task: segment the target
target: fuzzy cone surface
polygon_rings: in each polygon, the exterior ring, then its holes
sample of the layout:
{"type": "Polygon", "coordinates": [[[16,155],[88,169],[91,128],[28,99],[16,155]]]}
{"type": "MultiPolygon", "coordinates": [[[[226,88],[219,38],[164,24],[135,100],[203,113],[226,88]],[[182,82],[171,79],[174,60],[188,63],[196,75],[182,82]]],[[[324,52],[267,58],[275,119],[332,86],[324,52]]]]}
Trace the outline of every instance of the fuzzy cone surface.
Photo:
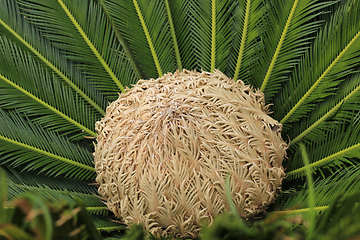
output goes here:
{"type": "Polygon", "coordinates": [[[282,125],[268,115],[268,106],[265,106],[264,94],[239,81],[235,82],[217,70],[213,73],[183,70],[183,72],[169,73],[158,79],[140,80],[134,87],[123,92],[118,99],[108,106],[105,117],[96,123],[96,129],[98,133],[94,156],[99,192],[105,199],[110,210],[125,223],[142,223],[146,229],[156,236],[197,237],[202,224],[211,224],[217,214],[229,211],[229,206],[225,194],[225,176],[229,173],[232,198],[240,216],[246,219],[262,212],[273,202],[285,176],[282,164],[287,146],[280,136],[282,125]]]}

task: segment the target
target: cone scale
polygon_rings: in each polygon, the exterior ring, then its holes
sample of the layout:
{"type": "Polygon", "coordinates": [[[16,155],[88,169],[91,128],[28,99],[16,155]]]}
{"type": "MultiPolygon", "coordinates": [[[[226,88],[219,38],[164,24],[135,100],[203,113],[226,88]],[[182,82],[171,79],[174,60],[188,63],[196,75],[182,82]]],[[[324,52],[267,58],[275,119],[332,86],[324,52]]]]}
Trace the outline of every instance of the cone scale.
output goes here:
{"type": "Polygon", "coordinates": [[[229,205],[226,200],[225,191],[225,176],[230,173],[230,188],[233,201],[241,218],[247,219],[262,213],[275,199],[285,176],[282,162],[286,154],[287,145],[281,138],[282,125],[270,117],[262,92],[254,90],[240,80],[236,82],[228,78],[218,70],[213,73],[184,70],[173,74],[169,73],[158,79],[141,80],[130,89],[120,94],[119,98],[108,106],[105,117],[96,123],[96,129],[98,133],[94,156],[99,192],[106,200],[107,206],[120,219],[127,224],[134,223],[142,223],[146,230],[157,236],[196,237],[204,224],[211,224],[216,215],[229,211],[229,205]]]}

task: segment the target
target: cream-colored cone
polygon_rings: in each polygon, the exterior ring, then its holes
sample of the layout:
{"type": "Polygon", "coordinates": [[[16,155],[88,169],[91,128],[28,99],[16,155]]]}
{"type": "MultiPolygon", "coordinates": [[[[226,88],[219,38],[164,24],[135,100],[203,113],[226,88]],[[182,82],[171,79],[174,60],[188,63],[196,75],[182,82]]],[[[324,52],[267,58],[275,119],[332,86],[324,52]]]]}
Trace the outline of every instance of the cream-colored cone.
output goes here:
{"type": "Polygon", "coordinates": [[[132,88],[121,94],[118,100],[111,103],[104,118],[96,123],[98,133],[94,156],[99,192],[107,201],[107,205],[114,214],[126,223],[142,223],[146,229],[156,236],[196,237],[203,223],[212,223],[214,216],[230,210],[225,195],[225,175],[230,173],[230,187],[233,201],[241,217],[248,218],[262,212],[274,201],[285,174],[282,165],[287,145],[281,138],[280,133],[282,125],[268,116],[268,109],[265,105],[264,94],[247,86],[241,81],[234,82],[219,71],[213,73],[185,71],[167,74],[157,79],[141,80],[132,88]]]}

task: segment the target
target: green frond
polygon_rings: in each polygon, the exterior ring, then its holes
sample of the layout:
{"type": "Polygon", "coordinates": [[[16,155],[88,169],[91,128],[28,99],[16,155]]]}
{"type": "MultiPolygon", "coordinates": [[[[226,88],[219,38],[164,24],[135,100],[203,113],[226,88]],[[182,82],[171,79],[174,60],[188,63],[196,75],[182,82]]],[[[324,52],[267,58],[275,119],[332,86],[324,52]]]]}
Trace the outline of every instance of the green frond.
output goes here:
{"type": "Polygon", "coordinates": [[[186,69],[195,69],[195,59],[193,42],[191,28],[190,29],[191,23],[190,16],[191,0],[169,0],[169,6],[172,16],[176,38],[177,39],[180,55],[182,62],[182,67],[186,69]]]}
{"type": "Polygon", "coordinates": [[[107,232],[124,230],[126,229],[126,225],[121,224],[110,220],[102,217],[93,216],[93,221],[96,227],[99,231],[105,231],[107,232]]]}
{"type": "MultiPolygon", "coordinates": [[[[360,151],[360,124],[347,126],[334,122],[329,124],[328,129],[325,133],[326,137],[324,140],[316,142],[315,141],[307,143],[310,161],[309,168],[314,172],[318,170],[331,167],[336,169],[344,167],[344,163],[352,164],[352,162],[356,162],[359,157],[360,151]],[[331,128],[331,124],[337,126],[331,128]]],[[[289,179],[306,175],[306,167],[302,164],[299,156],[296,153],[288,166],[288,170],[287,174],[290,178],[289,179]]]]}
{"type": "MultiPolygon", "coordinates": [[[[8,180],[13,183],[21,189],[25,189],[27,187],[32,188],[46,188],[66,192],[71,192],[85,194],[83,196],[98,195],[96,186],[92,182],[92,178],[88,181],[73,179],[62,176],[58,176],[54,177],[38,171],[24,171],[20,168],[14,168],[10,166],[6,166],[6,169],[3,164],[3,166],[6,171],[8,180]]],[[[12,199],[18,196],[15,192],[10,194],[12,199]]],[[[99,207],[103,207],[105,205],[99,205],[99,207]]]]}
{"type": "Polygon", "coordinates": [[[0,3],[1,7],[0,12],[0,32],[6,35],[10,40],[15,42],[26,51],[33,55],[33,57],[37,58],[41,63],[52,71],[78,94],[101,114],[103,115],[106,102],[92,87],[87,84],[77,70],[69,67],[69,63],[60,55],[59,51],[50,44],[47,40],[43,38],[35,28],[28,23],[27,19],[20,15],[19,9],[15,0],[1,0],[0,3]]]}
{"type": "Polygon", "coordinates": [[[227,58],[229,54],[231,46],[231,41],[233,38],[233,34],[231,31],[231,14],[235,6],[234,2],[230,1],[207,0],[205,1],[195,1],[188,3],[191,5],[189,8],[191,19],[191,30],[192,32],[195,55],[197,60],[197,66],[203,70],[213,72],[215,68],[225,72],[227,68],[227,58]]]}
{"type": "Polygon", "coordinates": [[[50,175],[59,175],[63,174],[67,176],[79,179],[92,179],[95,175],[95,171],[93,166],[91,153],[84,148],[74,144],[63,138],[51,132],[34,125],[29,121],[23,120],[18,114],[12,113],[9,117],[4,111],[0,110],[0,138],[1,144],[0,148],[1,156],[1,164],[5,164],[15,166],[22,166],[24,170],[38,170],[41,172],[45,172],[50,175]]]}
{"type": "Polygon", "coordinates": [[[177,67],[180,71],[184,70],[182,68],[182,63],[179,50],[177,39],[173,22],[172,15],[170,7],[169,2],[168,0],[165,0],[167,16],[168,16],[168,20],[171,32],[172,39],[173,41],[174,49],[177,63],[177,67]]]}
{"type": "Polygon", "coordinates": [[[297,121],[301,118],[306,116],[309,112],[313,110],[315,103],[321,101],[333,93],[343,78],[350,74],[352,69],[357,66],[360,61],[360,52],[358,51],[360,44],[360,22],[358,13],[360,10],[360,3],[356,1],[354,3],[350,2],[334,14],[330,23],[323,28],[319,33],[313,44],[312,48],[306,53],[298,67],[294,72],[291,77],[288,84],[275,102],[278,106],[274,116],[284,124],[297,121]],[[346,31],[339,31],[342,29],[346,29],[346,31]]]}
{"type": "MultiPolygon", "coordinates": [[[[131,67],[135,73],[137,79],[143,79],[143,73],[137,60],[136,60],[134,55],[131,49],[130,48],[128,41],[121,35],[119,31],[115,26],[115,24],[110,15],[108,11],[104,8],[103,9],[104,11],[108,20],[110,23],[114,32],[122,47],[124,51],[124,53],[129,61],[131,67]]],[[[99,0],[100,3],[103,7],[103,0],[99,0]]]]}
{"type": "Polygon", "coordinates": [[[86,134],[92,136],[97,136],[93,130],[96,116],[88,104],[77,96],[71,91],[60,84],[55,75],[52,76],[37,63],[27,54],[23,52],[4,37],[0,37],[0,97],[1,95],[0,104],[3,108],[16,108],[20,111],[26,113],[30,116],[40,117],[37,120],[47,126],[63,132],[73,132],[77,131],[80,136],[86,134]],[[84,133],[78,132],[82,130],[84,133]],[[29,81],[22,81],[26,79],[29,81]]]}
{"type": "MultiPolygon", "coordinates": [[[[334,198],[340,195],[342,199],[343,199],[354,194],[359,193],[360,185],[360,168],[352,168],[350,169],[346,169],[340,170],[331,176],[325,179],[321,180],[317,180],[314,185],[315,206],[317,207],[314,209],[318,211],[326,209],[334,198]]],[[[311,217],[307,214],[310,210],[308,203],[309,193],[310,192],[302,190],[304,191],[299,191],[293,196],[288,197],[287,199],[282,202],[281,211],[285,211],[289,214],[290,213],[296,214],[301,213],[305,220],[311,217]]]]}
{"type": "Polygon", "coordinates": [[[238,1],[238,5],[234,9],[234,14],[232,27],[234,33],[234,37],[232,41],[232,48],[231,48],[228,62],[229,66],[229,74],[233,75],[234,80],[240,79],[248,83],[249,75],[249,69],[251,69],[251,64],[255,61],[254,56],[256,44],[256,41],[259,37],[259,33],[256,27],[263,13],[263,7],[262,5],[263,1],[259,0],[249,0],[245,1],[238,1]]]}
{"type": "Polygon", "coordinates": [[[334,1],[319,2],[310,0],[301,1],[295,0],[292,1],[270,1],[265,4],[265,13],[262,17],[261,22],[264,28],[264,32],[260,34],[262,47],[261,53],[256,55],[259,57],[258,66],[256,66],[254,76],[258,79],[254,81],[256,88],[261,86],[260,90],[265,93],[268,102],[281,88],[281,83],[287,79],[287,74],[295,67],[309,45],[312,36],[319,28],[322,24],[316,18],[326,7],[334,3],[334,1]]]}
{"type": "Polygon", "coordinates": [[[65,57],[76,63],[81,62],[81,65],[77,65],[77,68],[82,70],[86,75],[87,81],[91,83],[99,90],[106,90],[107,97],[114,98],[118,96],[117,93],[124,90],[124,84],[130,85],[136,81],[134,73],[130,71],[132,67],[125,56],[121,46],[118,42],[101,6],[90,0],[71,1],[55,0],[48,1],[36,0],[30,1],[20,1],[23,13],[29,20],[33,24],[39,29],[42,34],[61,50],[65,57]]]}
{"type": "Polygon", "coordinates": [[[302,119],[298,127],[289,132],[289,136],[291,140],[290,144],[292,145],[302,140],[310,140],[317,141],[325,134],[320,132],[328,128],[329,122],[332,122],[336,120],[341,121],[353,121],[354,115],[360,111],[360,105],[358,101],[360,94],[360,76],[357,72],[341,83],[336,93],[336,95],[328,97],[323,103],[318,105],[309,115],[307,118],[302,119]]]}
{"type": "Polygon", "coordinates": [[[175,64],[176,59],[174,53],[173,41],[167,15],[165,3],[162,1],[156,1],[154,0],[150,2],[143,0],[124,1],[114,0],[103,0],[103,4],[106,10],[110,15],[115,24],[114,25],[119,32],[129,43],[130,47],[134,53],[135,58],[137,59],[146,75],[145,77],[154,77],[161,76],[167,72],[172,72],[176,69],[175,64]]]}
{"type": "Polygon", "coordinates": [[[105,206],[97,192],[97,188],[89,183],[73,179],[70,179],[59,176],[55,178],[49,177],[41,173],[34,173],[34,171],[26,172],[25,171],[19,172],[15,169],[7,166],[7,175],[11,186],[8,193],[9,197],[8,202],[20,196],[27,191],[37,192],[46,198],[51,199],[55,199],[58,201],[66,201],[71,204],[76,202],[79,198],[83,202],[87,210],[92,214],[106,216],[109,212],[107,207],[105,206]]]}

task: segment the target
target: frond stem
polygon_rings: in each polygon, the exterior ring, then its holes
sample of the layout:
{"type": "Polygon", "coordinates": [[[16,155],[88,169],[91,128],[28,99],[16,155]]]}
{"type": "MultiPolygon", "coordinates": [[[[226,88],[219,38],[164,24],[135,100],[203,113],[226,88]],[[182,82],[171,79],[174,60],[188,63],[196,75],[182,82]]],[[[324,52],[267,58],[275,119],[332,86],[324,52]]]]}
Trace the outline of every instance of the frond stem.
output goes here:
{"type": "Polygon", "coordinates": [[[311,221],[312,222],[310,222],[312,226],[309,227],[307,234],[307,239],[311,239],[310,238],[313,232],[315,223],[315,213],[316,215],[315,208],[315,200],[314,193],[313,178],[311,170],[310,171],[309,161],[305,146],[302,142],[300,145],[301,155],[302,153],[303,162],[305,166],[306,175],[308,187],[308,202],[310,207],[311,221]]]}
{"type": "Polygon", "coordinates": [[[130,48],[128,43],[122,36],[119,31],[115,26],[114,22],[111,16],[106,8],[103,0],[99,0],[100,4],[101,4],[104,11],[112,26],[115,33],[115,34],[119,40],[126,54],[126,56],[130,63],[138,79],[142,79],[143,78],[143,74],[141,69],[140,68],[138,63],[134,57],[134,56],[130,48]]]}
{"type": "Polygon", "coordinates": [[[216,43],[216,0],[212,0],[212,36],[211,53],[211,72],[214,72],[215,68],[215,61],[216,43]]]}
{"type": "MultiPolygon", "coordinates": [[[[356,149],[360,148],[360,143],[357,144],[352,146],[338,152],[322,159],[313,163],[309,164],[308,167],[311,168],[318,166],[335,159],[340,156],[350,152],[356,149]]],[[[306,166],[299,168],[289,172],[286,174],[290,176],[305,171],[307,166],[306,166]]]]}
{"type": "Polygon", "coordinates": [[[96,48],[90,40],[75,18],[69,10],[62,0],[58,0],[59,3],[73,24],[76,28],[87,44],[99,61],[112,79],[121,91],[124,91],[124,87],[111,69],[106,62],[102,57],[96,48]]]}
{"type": "Polygon", "coordinates": [[[66,115],[55,108],[51,106],[24,89],[14,83],[2,75],[0,73],[0,78],[13,87],[32,99],[50,110],[60,116],[74,125],[78,127],[84,131],[95,137],[97,136],[97,134],[84,126],[76,121],[72,119],[66,115]]]}
{"type": "Polygon", "coordinates": [[[72,160],[59,156],[45,151],[31,146],[20,142],[15,141],[6,137],[0,135],[0,140],[2,140],[21,147],[38,153],[42,155],[48,156],[48,157],[59,160],[68,164],[69,164],[85,169],[89,171],[95,172],[95,169],[92,167],[85,165],[81,163],[76,162],[72,160]]]}
{"type": "Polygon", "coordinates": [[[275,52],[269,67],[265,77],[262,85],[260,91],[264,92],[268,82],[271,74],[276,62],[282,46],[284,41],[289,27],[299,0],[295,0],[291,11],[288,18],[285,26],[275,52]]]}
{"type": "Polygon", "coordinates": [[[137,0],[133,0],[134,5],[136,9],[138,16],[144,31],[146,37],[155,63],[159,76],[160,78],[163,74],[162,71],[157,55],[151,39],[149,32],[144,19],[142,15],[141,10],[137,2],[137,0]]]}
{"type": "MultiPolygon", "coordinates": [[[[280,214],[296,214],[308,212],[310,211],[310,208],[301,208],[303,209],[289,210],[277,211],[273,211],[273,213],[280,214]]],[[[319,207],[315,207],[314,210],[316,211],[320,211],[324,210],[329,207],[327,206],[323,206],[319,207]]]]}
{"type": "Polygon", "coordinates": [[[243,56],[244,52],[245,45],[247,37],[248,23],[249,25],[250,10],[251,0],[247,0],[247,3],[245,16],[243,29],[241,43],[238,58],[236,67],[235,72],[234,78],[232,78],[236,81],[238,77],[241,66],[243,56]]]}
{"type": "Polygon", "coordinates": [[[124,229],[124,226],[120,225],[119,226],[107,227],[103,227],[97,228],[97,230],[101,231],[99,230],[106,231],[111,231],[115,230],[124,229]]]}
{"type": "Polygon", "coordinates": [[[182,71],[182,64],[180,55],[178,45],[177,40],[173,23],[172,17],[168,0],[165,0],[166,8],[167,13],[170,27],[172,37],[174,46],[175,54],[178,66],[179,71],[182,71]]]}
{"type": "Polygon", "coordinates": [[[97,110],[100,114],[105,115],[105,111],[89,97],[79,88],[67,77],[54,65],[47,60],[44,56],[33,47],[23,38],[13,30],[13,29],[0,19],[0,24],[2,25],[12,34],[22,43],[32,52],[48,66],[57,74],[68,84],[92,106],[97,110]]]}
{"type": "Polygon", "coordinates": [[[85,208],[89,211],[96,211],[105,210],[109,210],[109,208],[107,207],[87,207],[85,208]]]}
{"type": "Polygon", "coordinates": [[[291,141],[290,140],[290,145],[291,145],[299,141],[300,140],[310,132],[314,129],[320,124],[325,121],[328,117],[332,116],[333,114],[337,112],[337,111],[342,105],[344,103],[353,96],[356,92],[360,90],[360,86],[359,86],[356,88],[341,101],[330,110],[322,117],[309,127],[295,138],[291,141]]]}
{"type": "Polygon", "coordinates": [[[330,65],[319,78],[314,84],[300,100],[288,113],[280,122],[280,123],[284,124],[290,117],[303,103],[308,97],[315,89],[321,82],[325,77],[331,70],[341,58],[360,36],[360,30],[354,37],[343,50],[335,59],[330,65]]]}

